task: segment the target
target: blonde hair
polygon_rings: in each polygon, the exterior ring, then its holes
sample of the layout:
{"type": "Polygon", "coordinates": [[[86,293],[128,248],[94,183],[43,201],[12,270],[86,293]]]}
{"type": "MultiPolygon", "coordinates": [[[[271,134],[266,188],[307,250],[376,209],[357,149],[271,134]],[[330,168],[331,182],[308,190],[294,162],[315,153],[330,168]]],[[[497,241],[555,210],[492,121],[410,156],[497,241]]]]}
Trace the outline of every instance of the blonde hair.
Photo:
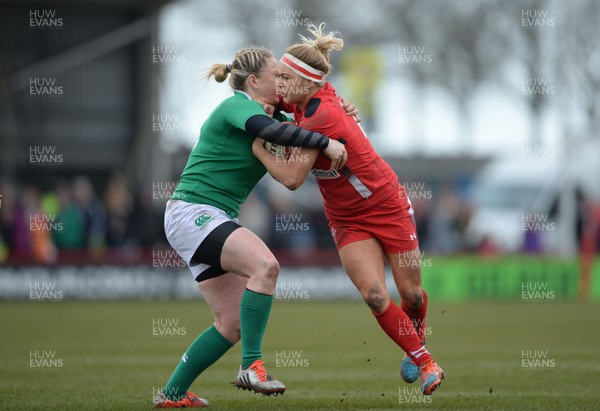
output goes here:
{"type": "Polygon", "coordinates": [[[301,43],[294,44],[286,49],[285,53],[288,53],[312,67],[323,72],[325,76],[329,73],[331,68],[330,61],[330,51],[333,50],[337,51],[342,50],[344,43],[342,39],[336,35],[342,35],[338,32],[331,32],[324,34],[325,23],[321,23],[318,27],[311,23],[307,28],[314,37],[313,39],[300,35],[301,43]]]}
{"type": "Polygon", "coordinates": [[[221,64],[217,63],[212,65],[207,71],[205,79],[209,79],[213,76],[216,81],[220,83],[225,81],[230,73],[229,84],[235,90],[244,90],[246,79],[252,74],[258,77],[268,58],[273,57],[272,52],[263,47],[255,46],[250,46],[237,51],[231,64],[221,64]]]}

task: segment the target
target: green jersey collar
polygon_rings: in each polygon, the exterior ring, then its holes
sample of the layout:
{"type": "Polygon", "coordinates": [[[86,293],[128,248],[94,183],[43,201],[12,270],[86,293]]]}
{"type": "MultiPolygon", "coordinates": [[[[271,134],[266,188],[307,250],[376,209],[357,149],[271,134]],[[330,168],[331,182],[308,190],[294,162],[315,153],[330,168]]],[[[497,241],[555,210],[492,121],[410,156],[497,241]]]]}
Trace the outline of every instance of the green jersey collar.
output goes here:
{"type": "Polygon", "coordinates": [[[234,93],[239,93],[245,95],[249,100],[253,100],[250,95],[243,91],[239,90],[234,90],[234,93]]]}

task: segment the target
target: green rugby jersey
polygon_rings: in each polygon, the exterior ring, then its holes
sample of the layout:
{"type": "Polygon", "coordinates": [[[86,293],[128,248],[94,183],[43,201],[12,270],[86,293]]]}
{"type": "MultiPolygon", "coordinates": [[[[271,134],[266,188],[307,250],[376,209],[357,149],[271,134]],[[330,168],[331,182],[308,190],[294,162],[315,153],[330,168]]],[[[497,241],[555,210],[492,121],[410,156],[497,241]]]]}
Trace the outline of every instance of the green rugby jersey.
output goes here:
{"type": "MultiPolygon", "coordinates": [[[[175,200],[183,200],[191,203],[206,204],[220,208],[233,217],[237,217],[241,206],[249,194],[266,172],[265,166],[253,155],[252,146],[255,136],[245,131],[246,120],[255,115],[267,115],[259,103],[250,99],[245,93],[236,91],[233,95],[222,102],[211,114],[201,128],[200,137],[191,152],[178,185],[171,198],[175,200]]],[[[273,118],[280,121],[291,121],[282,114],[276,111],[273,118]]]]}

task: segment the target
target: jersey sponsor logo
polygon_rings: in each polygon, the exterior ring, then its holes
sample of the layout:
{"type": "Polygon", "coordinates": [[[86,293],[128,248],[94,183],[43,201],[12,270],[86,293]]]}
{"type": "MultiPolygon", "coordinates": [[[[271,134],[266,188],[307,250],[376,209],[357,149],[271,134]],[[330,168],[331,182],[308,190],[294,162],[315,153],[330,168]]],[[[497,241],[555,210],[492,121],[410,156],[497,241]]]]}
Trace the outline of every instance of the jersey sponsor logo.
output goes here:
{"type": "Polygon", "coordinates": [[[331,179],[338,178],[340,175],[337,170],[332,170],[314,169],[315,168],[311,169],[311,173],[318,179],[331,179]]]}
{"type": "Polygon", "coordinates": [[[195,223],[200,228],[204,226],[210,221],[213,219],[211,216],[205,213],[202,214],[196,218],[195,223]]]}

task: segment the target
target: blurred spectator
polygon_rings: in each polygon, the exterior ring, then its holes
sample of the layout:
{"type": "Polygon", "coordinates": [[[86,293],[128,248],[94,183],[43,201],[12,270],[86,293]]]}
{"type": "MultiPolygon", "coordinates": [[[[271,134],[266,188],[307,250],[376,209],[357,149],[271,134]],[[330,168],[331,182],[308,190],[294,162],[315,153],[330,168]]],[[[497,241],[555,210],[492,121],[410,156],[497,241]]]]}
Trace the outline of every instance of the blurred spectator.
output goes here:
{"type": "Polygon", "coordinates": [[[72,186],[73,198],[76,204],[83,214],[84,220],[85,246],[89,248],[96,249],[100,248],[104,246],[106,227],[106,212],[103,204],[93,191],[92,185],[87,177],[79,176],[75,178],[72,186]]]}
{"type": "Polygon", "coordinates": [[[3,206],[1,214],[3,236],[8,245],[9,249],[13,250],[17,253],[25,253],[29,251],[30,245],[30,236],[25,209],[22,203],[19,199],[19,193],[13,184],[7,181],[3,185],[2,191],[3,193],[3,206]]]}
{"type": "Polygon", "coordinates": [[[417,230],[417,236],[419,240],[419,246],[421,250],[430,250],[429,239],[429,224],[431,217],[432,210],[431,209],[432,206],[431,201],[422,199],[411,199],[413,206],[414,214],[417,230]]]}
{"type": "Polygon", "coordinates": [[[53,238],[56,245],[61,249],[82,249],[85,245],[85,218],[81,209],[74,203],[72,193],[68,184],[64,181],[59,183],[56,189],[56,195],[58,199],[59,209],[57,219],[62,224],[63,230],[54,234],[53,238]]]}
{"type": "Polygon", "coordinates": [[[527,229],[524,233],[524,237],[523,244],[521,251],[525,253],[537,254],[542,252],[542,248],[543,249],[540,237],[540,233],[539,231],[527,229]]]}
{"type": "Polygon", "coordinates": [[[489,235],[484,235],[481,242],[477,247],[475,251],[480,254],[486,255],[487,256],[491,256],[495,255],[499,253],[499,248],[494,244],[489,235]]]}
{"type": "Polygon", "coordinates": [[[122,173],[116,172],[110,178],[104,194],[104,200],[106,207],[107,220],[106,241],[107,246],[111,247],[125,245],[129,232],[129,221],[133,205],[133,200],[125,177],[122,173]]]}
{"type": "MultiPolygon", "coordinates": [[[[150,186],[144,187],[134,196],[123,173],[115,172],[108,178],[101,201],[88,178],[80,176],[71,181],[62,180],[54,189],[41,194],[39,188],[30,185],[20,189],[9,180],[0,181],[0,192],[2,199],[0,210],[0,263],[13,255],[21,260],[49,264],[57,262],[57,249],[90,252],[92,257],[107,248],[115,249],[116,253],[106,254],[121,261],[134,261],[150,248],[168,247],[163,228],[165,198],[156,199],[150,186]]],[[[297,256],[309,255],[313,250],[334,248],[318,191],[310,182],[294,193],[281,188],[276,182],[269,180],[254,191],[241,211],[242,224],[251,226],[272,249],[287,249],[297,256]]],[[[421,250],[431,253],[443,254],[471,251],[489,255],[497,254],[501,251],[488,235],[475,249],[465,250],[463,234],[473,211],[460,198],[458,189],[445,188],[438,194],[425,198],[412,198],[421,250]]],[[[543,251],[538,232],[524,232],[525,238],[523,252],[538,253],[543,251]]],[[[579,192],[577,198],[578,214],[577,226],[579,239],[585,227],[585,200],[579,192]]],[[[595,233],[587,242],[596,246],[597,238],[595,233]]],[[[550,214],[554,218],[558,212],[553,208],[550,214]]]]}
{"type": "Polygon", "coordinates": [[[29,244],[34,262],[46,264],[51,264],[56,262],[57,258],[57,251],[51,237],[51,232],[59,231],[63,228],[55,221],[56,216],[44,213],[41,207],[40,195],[38,189],[30,186],[25,188],[22,195],[23,203],[24,216],[28,224],[29,244]]]}
{"type": "Polygon", "coordinates": [[[130,238],[136,243],[143,247],[153,247],[161,244],[168,245],[164,232],[163,224],[164,214],[164,204],[157,208],[153,200],[152,191],[149,187],[140,190],[135,200],[129,223],[131,232],[130,238]]]}
{"type": "Polygon", "coordinates": [[[459,251],[461,247],[459,231],[458,231],[461,202],[456,192],[448,188],[441,191],[437,205],[429,223],[428,232],[428,239],[429,251],[436,253],[441,253],[445,254],[459,251]]]}

